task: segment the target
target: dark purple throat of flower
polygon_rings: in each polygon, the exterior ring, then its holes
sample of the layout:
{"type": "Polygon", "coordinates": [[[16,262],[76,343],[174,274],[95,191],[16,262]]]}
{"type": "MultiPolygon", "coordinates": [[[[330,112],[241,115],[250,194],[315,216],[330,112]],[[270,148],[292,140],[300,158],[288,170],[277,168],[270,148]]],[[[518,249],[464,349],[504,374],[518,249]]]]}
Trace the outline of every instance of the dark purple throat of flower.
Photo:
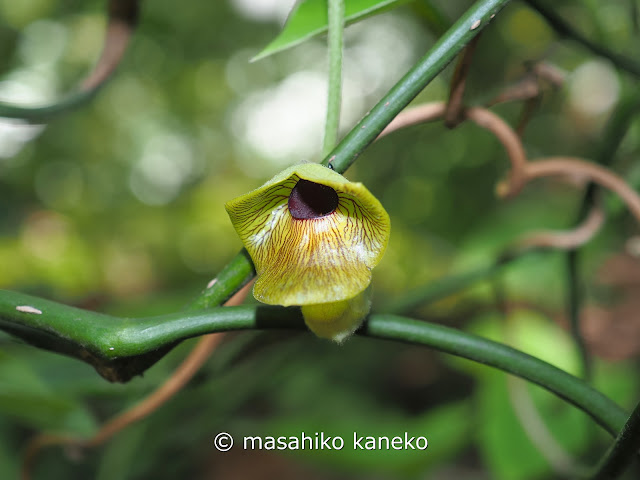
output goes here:
{"type": "Polygon", "coordinates": [[[336,192],[333,188],[306,180],[300,179],[292,190],[288,200],[288,207],[291,214],[295,219],[310,219],[319,218],[330,214],[337,208],[339,200],[336,192]]]}

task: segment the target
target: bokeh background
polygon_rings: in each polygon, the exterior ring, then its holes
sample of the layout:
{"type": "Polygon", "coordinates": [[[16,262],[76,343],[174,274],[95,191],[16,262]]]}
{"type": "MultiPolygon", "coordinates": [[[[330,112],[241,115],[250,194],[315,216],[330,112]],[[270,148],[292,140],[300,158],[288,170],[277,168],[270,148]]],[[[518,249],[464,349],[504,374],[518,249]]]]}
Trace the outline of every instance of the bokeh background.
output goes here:
{"type": "MultiPolygon", "coordinates": [[[[231,0],[183,5],[166,0],[143,2],[140,25],[116,74],[92,102],[40,126],[0,118],[0,286],[99,311],[135,317],[180,311],[242,246],[224,212],[224,202],[254,188],[285,167],[303,161],[320,161],[326,98],[326,40],[323,36],[254,63],[248,61],[277,35],[291,7],[291,0],[231,0]]],[[[514,391],[531,400],[555,441],[546,448],[592,464],[609,440],[586,416],[540,389],[507,381],[507,376],[488,368],[411,346],[354,337],[341,348],[303,333],[249,332],[230,336],[189,386],[167,405],[97,449],[84,452],[49,449],[39,457],[35,478],[341,478],[528,479],[558,478],[521,419],[531,413],[514,391]],[[320,452],[215,451],[211,440],[220,430],[236,435],[296,435],[317,432],[344,437],[348,446],[353,435],[425,435],[430,442],[427,452],[320,452]]],[[[439,123],[400,131],[371,146],[345,175],[366,184],[388,210],[393,226],[389,249],[374,275],[375,306],[400,299],[407,291],[492,262],[505,247],[527,231],[572,226],[581,200],[580,187],[554,181],[537,181],[512,201],[497,200],[494,187],[506,172],[508,162],[496,139],[469,123],[451,131],[439,123]]],[[[483,103],[523,76],[527,63],[548,60],[568,75],[563,88],[546,90],[523,139],[530,157],[564,154],[592,158],[602,139],[602,127],[618,101],[638,84],[633,78],[567,40],[560,40],[537,14],[520,2],[512,2],[484,32],[471,68],[467,94],[468,103],[483,103]]],[[[106,419],[139,400],[167,377],[194,343],[185,342],[143,376],[123,385],[107,383],[85,364],[28,346],[0,333],[0,478],[17,478],[23,446],[34,433],[44,430],[90,435],[106,419]]],[[[50,102],[71,90],[99,57],[106,23],[104,1],[0,0],[0,99],[29,106],[50,102]]],[[[501,280],[512,312],[506,320],[497,307],[491,282],[484,282],[435,304],[414,307],[412,316],[451,325],[508,343],[574,373],[581,371],[577,352],[566,329],[566,266],[562,253],[528,256],[506,269],[501,280]]],[[[637,228],[617,199],[606,196],[609,221],[581,256],[586,292],[583,320],[589,348],[596,357],[594,385],[628,409],[639,392],[640,317],[633,299],[640,285],[637,228]]],[[[436,29],[425,15],[420,0],[346,28],[342,133],[346,133],[436,40],[436,29]]],[[[586,35],[616,51],[637,58],[637,1],[600,2],[565,0],[552,5],[586,35]]],[[[614,167],[632,183],[640,183],[640,122],[635,120],[618,152],[614,167]]],[[[447,99],[451,65],[420,94],[417,102],[447,99]]],[[[469,1],[433,1],[451,22],[468,7],[469,1]]],[[[515,126],[521,106],[511,103],[494,109],[515,126]]]]}

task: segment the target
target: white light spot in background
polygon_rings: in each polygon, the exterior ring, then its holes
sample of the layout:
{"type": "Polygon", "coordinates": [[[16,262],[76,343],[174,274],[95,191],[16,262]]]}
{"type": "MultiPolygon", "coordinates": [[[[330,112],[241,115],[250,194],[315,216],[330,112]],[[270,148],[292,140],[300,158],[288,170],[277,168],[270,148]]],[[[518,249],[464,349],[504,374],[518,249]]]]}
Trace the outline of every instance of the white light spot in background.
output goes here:
{"type": "Polygon", "coordinates": [[[21,35],[18,48],[18,52],[23,61],[28,65],[49,64],[57,62],[64,52],[67,41],[68,33],[66,28],[58,22],[47,20],[40,20],[29,25],[21,35]]]}
{"type": "Polygon", "coordinates": [[[239,13],[248,18],[255,21],[261,21],[266,22],[275,20],[283,24],[295,4],[295,0],[232,0],[232,4],[239,13]]]}
{"type": "MultiPolygon", "coordinates": [[[[17,70],[6,76],[4,81],[0,82],[0,100],[17,105],[42,105],[55,97],[58,81],[55,65],[63,54],[67,41],[67,29],[58,22],[42,20],[30,24],[21,35],[18,50],[19,57],[27,66],[17,70]]],[[[10,158],[18,154],[25,144],[37,136],[45,127],[41,125],[31,125],[19,120],[0,119],[0,158],[10,158]]]]}
{"type": "Polygon", "coordinates": [[[31,125],[24,121],[20,120],[4,119],[0,119],[0,159],[5,158],[10,158],[16,155],[21,150],[23,146],[38,135],[45,127],[41,125],[31,125]]]}
{"type": "Polygon", "coordinates": [[[358,84],[361,94],[380,96],[410,68],[416,56],[414,40],[415,36],[414,25],[401,18],[393,16],[383,16],[374,18],[352,26],[345,31],[347,47],[344,54],[344,78],[358,84]]]}
{"type": "MultiPolygon", "coordinates": [[[[45,75],[39,75],[32,71],[20,70],[11,74],[8,80],[0,82],[0,100],[19,105],[26,105],[41,104],[53,95],[52,90],[46,87],[46,82],[50,79],[45,75]]],[[[10,158],[17,154],[27,142],[38,136],[40,132],[44,130],[45,125],[33,125],[21,120],[13,119],[0,119],[0,158],[10,158]]]]}
{"type": "Polygon", "coordinates": [[[153,137],[146,147],[139,161],[131,172],[130,181],[130,187],[135,196],[143,202],[150,205],[165,205],[177,196],[183,184],[196,173],[197,167],[190,143],[184,138],[175,134],[162,134],[153,137]]]}
{"type": "MultiPolygon", "coordinates": [[[[243,99],[231,114],[230,126],[241,154],[237,156],[239,164],[249,176],[261,177],[283,167],[303,161],[319,161],[325,125],[327,90],[327,58],[326,39],[315,39],[274,58],[269,69],[282,68],[284,74],[292,72],[276,85],[261,88],[254,78],[255,64],[249,67],[241,57],[234,58],[227,65],[227,78],[231,86],[243,99]]],[[[411,65],[417,55],[415,39],[419,32],[417,25],[407,19],[390,15],[383,15],[349,27],[345,33],[347,46],[344,54],[343,89],[340,124],[342,133],[360,119],[367,109],[401,77],[411,65]]],[[[244,57],[250,56],[242,51],[244,57]]]]}
{"type": "Polygon", "coordinates": [[[232,118],[232,128],[237,137],[245,141],[254,149],[271,160],[273,164],[282,166],[290,164],[294,158],[307,158],[319,151],[326,107],[327,84],[325,76],[318,72],[302,71],[290,76],[277,86],[249,96],[240,106],[232,118]]]}
{"type": "Polygon", "coordinates": [[[602,61],[595,60],[586,62],[576,69],[572,74],[569,88],[570,93],[569,97],[572,109],[585,115],[596,116],[607,112],[616,102],[619,96],[620,85],[617,77],[614,71],[610,65],[602,61]]]}

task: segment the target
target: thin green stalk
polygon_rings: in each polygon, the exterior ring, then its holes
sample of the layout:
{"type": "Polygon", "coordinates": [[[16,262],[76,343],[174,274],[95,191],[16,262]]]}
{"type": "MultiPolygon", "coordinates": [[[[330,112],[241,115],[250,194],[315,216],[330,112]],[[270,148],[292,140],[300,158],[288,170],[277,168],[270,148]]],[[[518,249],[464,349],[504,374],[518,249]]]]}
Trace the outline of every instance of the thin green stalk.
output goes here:
{"type": "Polygon", "coordinates": [[[532,252],[534,250],[526,250],[521,252],[515,252],[502,255],[497,258],[492,264],[480,267],[472,271],[450,276],[437,280],[408,292],[382,305],[377,311],[388,313],[394,313],[398,314],[407,313],[419,306],[433,303],[463,290],[471,286],[480,281],[490,278],[517,259],[522,257],[526,253],[532,252]]]}
{"type": "MultiPolygon", "coordinates": [[[[610,166],[613,162],[615,155],[635,116],[640,110],[640,92],[634,91],[633,93],[622,98],[608,121],[604,131],[603,139],[596,153],[595,158],[596,163],[605,166],[610,166]]],[[[567,268],[567,308],[572,336],[577,347],[582,361],[584,376],[587,380],[591,378],[592,363],[580,329],[580,312],[583,299],[582,293],[581,276],[579,272],[580,249],[574,249],[567,252],[566,262],[567,268]]],[[[580,223],[595,203],[595,198],[598,188],[596,184],[590,183],[585,192],[575,220],[576,224],[580,223]]]]}
{"type": "Polygon", "coordinates": [[[626,469],[630,465],[634,458],[637,460],[640,450],[640,402],[629,417],[623,428],[621,429],[614,442],[597,467],[591,479],[594,480],[610,480],[618,478],[626,469]]]}
{"type": "Polygon", "coordinates": [[[344,19],[345,11],[344,0],[328,0],[328,49],[329,55],[328,96],[323,153],[324,156],[336,146],[339,130],[339,124],[341,107],[342,85],[342,64],[343,42],[344,19]]]}
{"type": "Polygon", "coordinates": [[[581,361],[582,371],[582,377],[588,381],[592,378],[592,360],[584,340],[580,326],[580,316],[581,306],[583,302],[583,288],[579,267],[579,250],[574,249],[567,252],[566,260],[567,266],[567,309],[570,325],[570,331],[581,361]]]}
{"type": "Polygon", "coordinates": [[[575,29],[552,9],[539,0],[523,0],[530,6],[537,11],[558,34],[564,37],[571,39],[580,44],[592,52],[609,60],[617,67],[627,72],[640,77],[640,63],[612,51],[607,48],[592,41],[584,35],[575,29]]]}
{"type": "MultiPolygon", "coordinates": [[[[567,268],[567,307],[570,324],[571,333],[579,353],[583,369],[583,378],[588,381],[592,378],[592,362],[580,328],[580,311],[583,300],[582,289],[583,289],[579,267],[581,253],[580,249],[574,249],[567,252],[566,262],[567,268]]],[[[610,166],[615,158],[615,154],[627,132],[635,116],[640,110],[640,92],[635,91],[630,95],[624,96],[619,102],[606,125],[603,137],[595,156],[596,163],[606,166],[610,166]]],[[[575,220],[576,224],[580,223],[594,205],[598,188],[596,184],[590,183],[585,192],[575,220]]],[[[602,461],[595,478],[616,478],[603,476],[612,469],[612,465],[608,464],[608,455],[618,455],[615,444],[602,461]]],[[[631,424],[629,428],[637,428],[640,432],[640,426],[631,424]]],[[[633,432],[628,436],[633,437],[633,432]]]]}
{"type": "Polygon", "coordinates": [[[372,109],[350,132],[322,163],[326,165],[330,162],[336,171],[342,173],[354,162],[357,157],[379,134],[390,121],[403,109],[448,65],[470,40],[476,36],[510,0],[481,0],[474,3],[436,43],[429,51],[372,109]]]}

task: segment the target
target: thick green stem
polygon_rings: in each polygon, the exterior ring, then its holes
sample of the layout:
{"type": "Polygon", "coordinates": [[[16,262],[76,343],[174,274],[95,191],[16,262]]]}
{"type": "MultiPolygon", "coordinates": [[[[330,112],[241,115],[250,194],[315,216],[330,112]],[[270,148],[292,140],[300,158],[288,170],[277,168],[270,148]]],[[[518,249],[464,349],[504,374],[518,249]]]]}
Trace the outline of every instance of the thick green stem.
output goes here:
{"type": "Polygon", "coordinates": [[[483,0],[477,2],[459,18],[456,22],[437,42],[430,50],[372,109],[322,162],[327,166],[330,162],[335,170],[342,173],[354,162],[357,157],[380,133],[393,118],[403,109],[448,65],[470,40],[476,36],[490,21],[500,9],[507,4],[510,0],[483,0]]]}
{"type": "Polygon", "coordinates": [[[341,107],[342,85],[342,62],[344,19],[345,9],[344,0],[328,0],[328,47],[329,55],[328,96],[323,153],[325,155],[333,149],[337,142],[341,107]]]}
{"type": "Polygon", "coordinates": [[[640,454],[640,402],[634,410],[621,430],[612,446],[606,454],[596,469],[594,474],[591,480],[610,480],[618,478],[635,458],[640,454]]]}
{"type": "MultiPolygon", "coordinates": [[[[128,358],[149,354],[188,338],[214,332],[261,329],[305,329],[299,309],[267,306],[253,307],[228,307],[154,317],[136,319],[107,316],[12,292],[0,291],[0,327],[34,345],[74,356],[108,372],[124,364],[128,358]]],[[[543,387],[582,409],[606,430],[615,435],[624,425],[627,415],[620,407],[579,379],[540,360],[507,346],[451,328],[393,315],[373,315],[359,333],[364,336],[420,344],[498,368],[526,379],[543,387]]]]}

